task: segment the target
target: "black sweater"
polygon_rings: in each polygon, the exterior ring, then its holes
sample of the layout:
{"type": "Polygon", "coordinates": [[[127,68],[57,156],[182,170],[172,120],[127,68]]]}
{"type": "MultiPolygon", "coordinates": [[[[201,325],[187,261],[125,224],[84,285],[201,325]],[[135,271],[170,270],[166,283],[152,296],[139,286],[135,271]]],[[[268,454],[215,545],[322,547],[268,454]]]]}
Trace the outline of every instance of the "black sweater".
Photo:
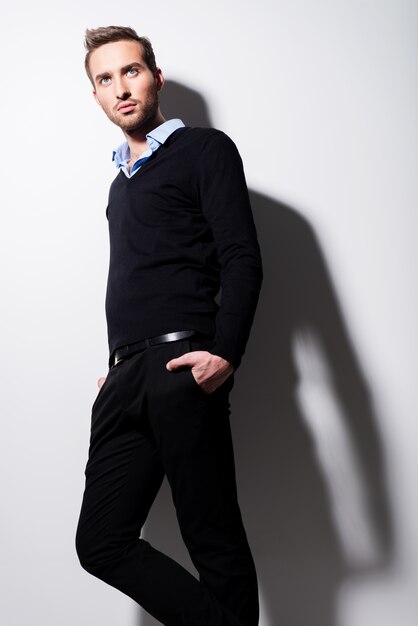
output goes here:
{"type": "Polygon", "coordinates": [[[109,224],[110,246],[110,262],[105,302],[110,356],[116,348],[148,337],[191,328],[215,336],[215,344],[210,351],[226,359],[237,369],[244,353],[256,309],[263,276],[261,257],[241,159],[234,142],[223,132],[215,129],[183,127],[174,131],[134,176],[128,178],[121,169],[111,184],[106,214],[109,224]],[[221,306],[214,301],[221,285],[221,306]]]}

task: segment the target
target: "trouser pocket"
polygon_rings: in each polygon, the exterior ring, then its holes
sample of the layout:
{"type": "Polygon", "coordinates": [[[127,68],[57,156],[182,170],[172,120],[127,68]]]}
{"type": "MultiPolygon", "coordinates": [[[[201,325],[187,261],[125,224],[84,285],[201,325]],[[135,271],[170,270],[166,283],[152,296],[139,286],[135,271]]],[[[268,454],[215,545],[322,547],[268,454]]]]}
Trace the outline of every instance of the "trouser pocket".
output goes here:
{"type": "MultiPolygon", "coordinates": [[[[208,397],[219,394],[226,391],[228,393],[232,389],[234,382],[234,375],[232,374],[218,387],[213,392],[209,393],[206,392],[196,379],[192,371],[191,365],[188,371],[188,378],[191,378],[193,383],[204,396],[208,397]]],[[[187,340],[188,350],[190,352],[199,350],[211,352],[211,348],[216,344],[214,338],[202,339],[194,339],[193,337],[187,340]]]]}

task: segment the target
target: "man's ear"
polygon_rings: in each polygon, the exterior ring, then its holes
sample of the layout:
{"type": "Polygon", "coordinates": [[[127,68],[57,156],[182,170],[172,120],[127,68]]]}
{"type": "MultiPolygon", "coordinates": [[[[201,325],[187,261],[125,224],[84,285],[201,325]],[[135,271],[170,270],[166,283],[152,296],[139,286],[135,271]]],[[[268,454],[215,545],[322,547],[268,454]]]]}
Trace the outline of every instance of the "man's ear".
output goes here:
{"type": "Polygon", "coordinates": [[[92,92],[94,98],[98,105],[102,107],[102,106],[97,96],[97,94],[95,89],[93,89],[92,92]]]}
{"type": "Polygon", "coordinates": [[[165,81],[161,68],[157,67],[155,73],[155,77],[157,85],[157,91],[159,91],[161,90],[163,86],[165,81]]]}

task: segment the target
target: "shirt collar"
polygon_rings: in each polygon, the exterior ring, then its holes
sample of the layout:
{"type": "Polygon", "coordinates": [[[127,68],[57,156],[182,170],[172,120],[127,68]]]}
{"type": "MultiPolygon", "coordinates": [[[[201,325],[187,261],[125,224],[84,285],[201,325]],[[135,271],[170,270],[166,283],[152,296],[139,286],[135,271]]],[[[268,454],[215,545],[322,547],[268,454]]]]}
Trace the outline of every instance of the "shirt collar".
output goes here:
{"type": "MultiPolygon", "coordinates": [[[[156,150],[160,145],[164,144],[168,137],[177,129],[185,126],[181,119],[175,118],[166,121],[145,135],[147,142],[150,147],[150,154],[156,150]]],[[[115,161],[116,168],[122,165],[127,163],[130,159],[130,151],[128,142],[126,140],[114,150],[112,154],[112,161],[115,161]]]]}

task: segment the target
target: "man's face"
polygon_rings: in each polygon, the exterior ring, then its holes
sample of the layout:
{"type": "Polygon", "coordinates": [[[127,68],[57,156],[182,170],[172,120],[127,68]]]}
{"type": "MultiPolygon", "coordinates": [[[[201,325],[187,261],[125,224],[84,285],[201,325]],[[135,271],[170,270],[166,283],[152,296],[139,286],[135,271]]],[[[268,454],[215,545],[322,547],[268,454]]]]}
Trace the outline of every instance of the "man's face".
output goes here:
{"type": "Polygon", "coordinates": [[[143,48],[139,42],[126,40],[105,44],[96,49],[90,56],[89,68],[95,85],[93,95],[110,120],[124,130],[129,132],[147,125],[157,114],[159,105],[158,94],[165,82],[159,67],[154,75],[143,60],[143,48]],[[128,108],[120,108],[120,106],[129,102],[135,105],[128,108]]]}

